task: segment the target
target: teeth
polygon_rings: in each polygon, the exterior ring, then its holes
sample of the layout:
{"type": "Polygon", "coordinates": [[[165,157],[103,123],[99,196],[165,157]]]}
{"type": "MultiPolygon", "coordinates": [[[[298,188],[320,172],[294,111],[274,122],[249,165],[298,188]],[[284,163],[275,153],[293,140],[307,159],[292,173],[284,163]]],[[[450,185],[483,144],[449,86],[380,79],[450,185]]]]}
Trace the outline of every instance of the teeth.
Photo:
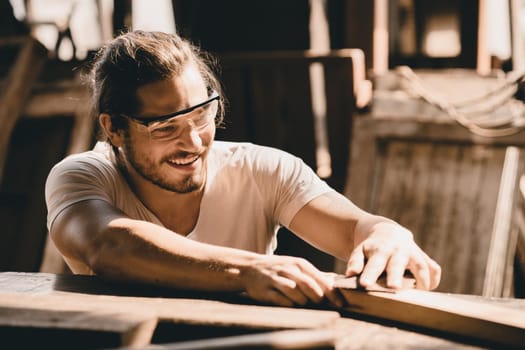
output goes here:
{"type": "Polygon", "coordinates": [[[173,159],[168,161],[171,163],[177,165],[187,165],[192,163],[196,161],[199,157],[200,156],[196,155],[192,158],[183,160],[175,160],[173,159]]]}

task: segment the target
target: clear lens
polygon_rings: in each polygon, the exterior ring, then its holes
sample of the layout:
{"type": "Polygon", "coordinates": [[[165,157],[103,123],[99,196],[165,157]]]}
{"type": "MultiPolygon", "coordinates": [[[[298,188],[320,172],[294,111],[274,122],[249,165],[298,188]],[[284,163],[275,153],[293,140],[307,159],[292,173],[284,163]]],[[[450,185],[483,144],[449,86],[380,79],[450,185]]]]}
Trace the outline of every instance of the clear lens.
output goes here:
{"type": "Polygon", "coordinates": [[[214,100],[209,103],[192,111],[188,114],[175,116],[175,117],[163,121],[155,122],[146,127],[152,139],[161,140],[171,140],[177,138],[186,127],[190,126],[195,130],[201,130],[208,126],[214,120],[217,113],[218,105],[218,100],[214,100]]]}

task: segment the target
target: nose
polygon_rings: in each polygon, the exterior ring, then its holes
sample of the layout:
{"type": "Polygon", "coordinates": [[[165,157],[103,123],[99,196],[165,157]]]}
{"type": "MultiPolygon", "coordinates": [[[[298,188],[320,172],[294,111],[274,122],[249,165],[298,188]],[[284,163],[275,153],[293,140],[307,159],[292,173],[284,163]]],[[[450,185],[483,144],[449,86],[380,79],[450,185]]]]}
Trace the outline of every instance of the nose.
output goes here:
{"type": "Polygon", "coordinates": [[[202,147],[203,143],[199,130],[197,130],[194,126],[192,122],[186,124],[184,128],[183,127],[179,135],[177,136],[176,141],[183,146],[191,150],[194,149],[199,149],[202,147]]]}

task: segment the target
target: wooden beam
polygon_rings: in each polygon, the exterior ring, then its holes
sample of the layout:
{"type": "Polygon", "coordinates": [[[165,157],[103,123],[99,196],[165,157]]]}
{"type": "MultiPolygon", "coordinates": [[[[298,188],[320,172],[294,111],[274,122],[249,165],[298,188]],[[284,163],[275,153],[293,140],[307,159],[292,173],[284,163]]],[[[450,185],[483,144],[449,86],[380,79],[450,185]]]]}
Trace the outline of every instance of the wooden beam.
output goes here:
{"type": "MultiPolygon", "coordinates": [[[[5,272],[0,274],[0,309],[16,309],[28,315],[34,314],[35,324],[46,320],[46,315],[51,316],[64,328],[68,319],[76,322],[74,328],[82,329],[86,326],[101,329],[103,333],[121,331],[131,325],[133,320],[147,320],[152,313],[157,317],[159,326],[156,330],[154,340],[164,343],[208,338],[262,332],[271,335],[270,331],[299,330],[295,332],[278,334],[300,334],[305,331],[313,347],[315,338],[325,341],[329,349],[332,336],[329,329],[335,330],[336,349],[353,349],[394,347],[398,349],[424,348],[429,349],[473,349],[468,345],[462,346],[465,341],[456,337],[453,343],[439,332],[424,332],[420,329],[416,329],[420,334],[403,329],[401,322],[387,326],[378,323],[340,316],[338,312],[318,310],[252,305],[250,301],[238,296],[212,293],[203,295],[197,292],[169,290],[148,286],[141,286],[108,282],[94,276],[68,275],[57,275],[41,273],[23,273],[5,272]],[[100,326],[89,322],[107,314],[112,320],[101,320],[100,326]],[[122,320],[118,315],[129,313],[133,316],[122,320]],[[189,332],[192,327],[195,332],[191,334],[179,334],[176,332],[189,332]],[[109,324],[110,328],[102,329],[101,324],[109,324]],[[79,321],[75,321],[74,315],[78,315],[79,321]]],[[[481,304],[503,304],[502,308],[510,307],[525,310],[524,300],[457,296],[456,302],[465,299],[476,307],[481,304]]],[[[359,291],[353,291],[364,295],[365,301],[351,301],[355,305],[364,305],[364,311],[374,307],[381,309],[382,305],[374,306],[376,300],[359,291]]],[[[246,341],[253,340],[255,349],[258,336],[248,338],[223,338],[224,344],[232,340],[246,341]]],[[[411,312],[410,306],[402,306],[397,302],[395,309],[385,312],[411,312]]],[[[298,346],[301,337],[294,337],[298,342],[289,346],[298,346]]],[[[346,316],[354,316],[359,309],[354,313],[347,312],[346,316]]],[[[384,287],[379,286],[373,289],[385,291],[384,287]]],[[[63,339],[61,332],[55,339],[63,339]]],[[[12,321],[8,317],[6,324],[12,321]]],[[[284,342],[280,348],[286,348],[284,342]]],[[[94,332],[94,337],[100,332],[94,332]]],[[[165,344],[170,349],[171,344],[165,344]]]]}
{"type": "Polygon", "coordinates": [[[57,116],[67,116],[75,114],[81,104],[85,105],[89,104],[88,98],[89,99],[87,90],[81,86],[73,85],[55,89],[36,91],[28,98],[23,110],[23,116],[27,118],[45,118],[57,116]]]}
{"type": "Polygon", "coordinates": [[[380,75],[386,73],[389,67],[389,47],[388,40],[389,42],[388,21],[388,0],[374,0],[374,18],[373,41],[373,64],[372,68],[375,75],[380,75]]]}
{"type": "Polygon", "coordinates": [[[472,340],[488,341],[495,345],[500,345],[518,347],[525,344],[525,308],[521,308],[498,306],[479,299],[480,302],[451,294],[424,291],[412,289],[407,289],[394,292],[390,291],[364,291],[355,289],[355,278],[337,280],[335,285],[350,305],[344,309],[351,312],[397,322],[408,325],[465,337],[472,340]]]}
{"type": "Polygon", "coordinates": [[[488,46],[487,39],[487,30],[489,29],[487,23],[488,14],[487,9],[487,0],[479,0],[478,30],[478,37],[477,60],[477,64],[476,71],[481,75],[488,75],[491,70],[491,57],[488,46]]]}
{"type": "Polygon", "coordinates": [[[524,34],[522,28],[521,18],[520,14],[521,10],[522,2],[521,0],[510,0],[509,3],[511,38],[511,48],[512,68],[513,70],[522,71],[525,67],[525,59],[523,54],[525,53],[525,45],[523,42],[523,38],[524,34]]]}
{"type": "Polygon", "coordinates": [[[150,344],[155,329],[157,325],[157,318],[154,314],[134,313],[127,310],[123,313],[98,311],[94,312],[85,312],[61,310],[42,310],[23,307],[6,307],[0,306],[0,334],[6,344],[16,343],[18,347],[24,348],[29,347],[34,348],[52,346],[60,338],[60,348],[70,347],[75,349],[80,344],[85,348],[104,348],[111,344],[116,347],[124,346],[135,347],[140,347],[150,344]]]}
{"type": "Polygon", "coordinates": [[[15,62],[10,70],[6,80],[4,91],[0,95],[0,125],[3,125],[0,129],[0,182],[2,176],[7,156],[11,134],[22,111],[25,102],[30,93],[35,82],[47,58],[47,51],[43,45],[29,36],[19,51],[15,62]]]}
{"type": "Polygon", "coordinates": [[[520,163],[520,149],[516,147],[507,147],[506,149],[500,184],[494,221],[489,249],[482,295],[485,296],[492,296],[497,295],[510,298],[513,294],[510,288],[506,287],[505,282],[512,279],[512,274],[518,231],[511,228],[516,203],[515,199],[517,191],[520,171],[519,167],[520,163]],[[506,274],[510,275],[506,278],[500,278],[506,274]]]}
{"type": "Polygon", "coordinates": [[[330,328],[320,328],[322,329],[296,330],[290,330],[235,336],[172,343],[170,344],[163,344],[163,347],[173,350],[222,349],[319,349],[335,349],[336,341],[336,333],[334,329],[330,328]]]}

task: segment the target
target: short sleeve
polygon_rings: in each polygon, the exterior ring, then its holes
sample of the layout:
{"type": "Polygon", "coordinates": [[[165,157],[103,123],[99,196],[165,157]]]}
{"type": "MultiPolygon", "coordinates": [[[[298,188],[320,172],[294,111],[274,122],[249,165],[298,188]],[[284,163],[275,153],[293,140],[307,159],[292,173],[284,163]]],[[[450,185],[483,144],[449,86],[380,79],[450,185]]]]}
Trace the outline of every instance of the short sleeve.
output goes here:
{"type": "Polygon", "coordinates": [[[305,205],[312,200],[321,195],[328,192],[334,191],[328,184],[317,176],[314,171],[299,158],[288,153],[277,149],[262,147],[260,152],[256,158],[255,166],[257,167],[256,173],[257,181],[260,186],[261,193],[266,199],[271,199],[271,203],[274,217],[278,219],[280,225],[288,226],[297,212],[305,205]]]}
{"type": "Polygon", "coordinates": [[[82,154],[69,156],[54,166],[47,177],[45,188],[45,194],[47,210],[47,226],[50,230],[55,219],[63,210],[72,205],[79,202],[92,199],[97,199],[112,202],[112,192],[115,188],[115,179],[118,175],[117,170],[113,165],[95,152],[90,151],[82,154]]]}

